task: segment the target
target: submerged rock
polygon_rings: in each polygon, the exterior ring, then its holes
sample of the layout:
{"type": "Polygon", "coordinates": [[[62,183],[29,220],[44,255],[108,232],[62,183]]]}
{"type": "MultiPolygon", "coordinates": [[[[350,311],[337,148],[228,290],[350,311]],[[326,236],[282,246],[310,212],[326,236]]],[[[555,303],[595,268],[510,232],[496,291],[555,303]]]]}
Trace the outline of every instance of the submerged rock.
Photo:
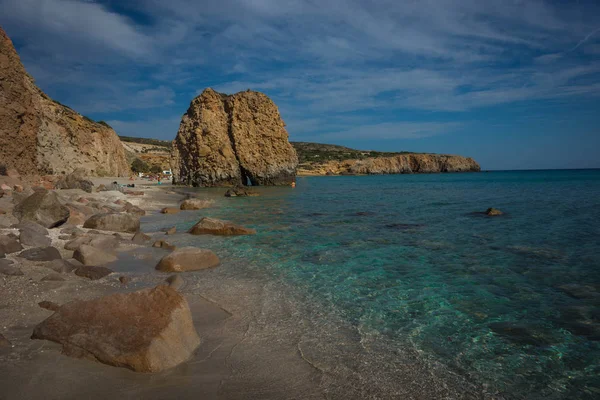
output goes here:
{"type": "Polygon", "coordinates": [[[288,140],[288,134],[275,104],[264,94],[251,91],[241,92],[230,96],[218,93],[211,89],[207,89],[192,101],[188,110],[182,119],[177,136],[173,143],[173,151],[172,158],[174,183],[198,186],[227,186],[247,184],[258,185],[288,185],[294,180],[298,163],[296,152],[288,140]]]}
{"type": "Polygon", "coordinates": [[[553,338],[552,339],[551,333],[542,328],[522,322],[497,322],[489,324],[490,329],[497,334],[505,337],[514,342],[519,344],[541,346],[549,345],[555,342],[553,338]]]}
{"type": "Polygon", "coordinates": [[[227,190],[224,195],[226,197],[256,197],[260,195],[256,192],[241,186],[237,186],[227,190]]]}
{"type": "Polygon", "coordinates": [[[75,357],[91,357],[102,363],[120,367],[124,367],[140,372],[156,372],[171,368],[187,360],[200,343],[200,339],[194,327],[188,303],[182,295],[168,286],[162,285],[155,288],[142,290],[131,293],[111,295],[88,301],[74,301],[63,305],[51,316],[36,327],[31,338],[49,340],[62,344],[64,354],[75,357]]]}
{"type": "Polygon", "coordinates": [[[100,213],[93,216],[86,220],[83,226],[84,228],[108,231],[134,233],[139,231],[140,225],[139,217],[132,214],[124,213],[100,213]]]}
{"type": "Polygon", "coordinates": [[[69,219],[70,213],[69,209],[61,203],[56,193],[42,189],[35,192],[15,206],[13,213],[20,221],[26,220],[35,222],[46,228],[53,228],[62,225],[69,219]]]}
{"type": "Polygon", "coordinates": [[[175,250],[171,253],[163,257],[156,266],[156,269],[165,272],[179,272],[199,270],[213,268],[220,264],[220,260],[216,254],[210,250],[191,247],[184,247],[175,250]]]}
{"type": "Polygon", "coordinates": [[[499,216],[504,214],[503,212],[495,208],[488,208],[485,212],[486,215],[491,216],[499,216]]]}
{"type": "Polygon", "coordinates": [[[242,226],[236,225],[230,222],[207,217],[204,217],[195,225],[190,229],[189,233],[196,235],[204,234],[221,235],[247,235],[256,233],[255,229],[246,228],[242,226]]]}
{"type": "Polygon", "coordinates": [[[152,247],[157,248],[161,248],[172,251],[176,249],[176,245],[172,245],[167,242],[162,240],[158,240],[153,243],[152,247]]]}

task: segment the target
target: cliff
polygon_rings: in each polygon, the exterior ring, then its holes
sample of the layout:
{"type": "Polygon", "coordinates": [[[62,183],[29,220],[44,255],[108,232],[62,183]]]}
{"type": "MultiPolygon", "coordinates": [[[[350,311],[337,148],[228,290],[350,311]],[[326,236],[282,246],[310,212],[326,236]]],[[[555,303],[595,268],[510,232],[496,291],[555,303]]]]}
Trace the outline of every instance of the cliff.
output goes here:
{"type": "Polygon", "coordinates": [[[81,167],[89,175],[126,176],[131,173],[121,143],[114,130],[106,125],[97,123],[52,100],[36,86],[32,77],[27,74],[11,41],[2,28],[0,28],[0,163],[9,168],[14,168],[24,175],[69,173],[81,167]]]}
{"type": "Polygon", "coordinates": [[[288,140],[288,135],[276,105],[264,94],[252,91],[241,92],[233,95],[220,94],[211,89],[206,89],[201,95],[193,99],[188,110],[182,119],[177,136],[173,143],[172,156],[172,166],[175,183],[197,186],[229,186],[241,184],[264,185],[278,185],[289,184],[294,180],[298,161],[296,153],[288,140]]]}

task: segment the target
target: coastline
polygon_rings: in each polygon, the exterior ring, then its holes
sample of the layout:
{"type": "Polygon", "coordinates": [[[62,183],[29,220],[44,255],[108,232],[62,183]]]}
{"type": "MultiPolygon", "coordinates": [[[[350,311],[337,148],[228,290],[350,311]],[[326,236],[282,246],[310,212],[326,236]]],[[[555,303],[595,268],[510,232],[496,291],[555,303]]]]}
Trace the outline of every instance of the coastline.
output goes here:
{"type": "MultiPolygon", "coordinates": [[[[0,349],[0,382],[5,398],[103,398],[116,394],[126,398],[242,398],[287,398],[300,396],[304,398],[384,398],[398,396],[413,398],[486,398],[481,391],[438,365],[427,365],[412,348],[399,349],[397,353],[378,359],[370,358],[371,353],[376,354],[383,338],[367,336],[335,315],[322,315],[320,306],[301,301],[302,293],[277,280],[265,285],[262,281],[239,275],[235,269],[240,264],[231,260],[212,270],[182,273],[185,283],[181,291],[190,303],[194,324],[203,342],[192,358],[174,369],[154,374],[143,374],[90,361],[71,358],[61,354],[59,344],[29,339],[34,326],[53,313],[39,307],[36,303],[46,300],[62,304],[76,298],[90,299],[112,293],[132,291],[161,284],[169,274],[154,272],[154,266],[165,250],[129,244],[131,234],[120,234],[122,249],[118,251],[119,260],[109,265],[115,272],[101,280],[92,281],[70,274],[61,274],[66,279],[60,282],[40,281],[49,270],[38,263],[17,260],[25,276],[3,277],[1,283],[5,301],[0,308],[1,332],[12,344],[11,348],[0,349]],[[370,367],[382,369],[378,376],[366,373],[370,367]],[[125,286],[119,280],[120,275],[132,280],[125,286]],[[319,316],[308,320],[307,315],[319,316]]],[[[149,185],[145,182],[134,182],[137,190],[145,191],[143,196],[122,195],[115,192],[88,193],[78,190],[59,190],[58,194],[72,199],[82,196],[113,203],[117,199],[125,199],[145,210],[150,218],[164,218],[157,213],[162,207],[177,206],[186,195],[171,185],[149,185]]],[[[57,229],[50,230],[52,245],[60,249],[64,259],[70,256],[57,229]]],[[[95,185],[108,184],[114,180],[125,183],[123,178],[93,178],[95,185]]],[[[164,232],[146,232],[154,239],[165,239],[164,232]]],[[[142,232],[149,225],[142,219],[142,232]]],[[[189,217],[199,216],[199,211],[189,217]]]]}

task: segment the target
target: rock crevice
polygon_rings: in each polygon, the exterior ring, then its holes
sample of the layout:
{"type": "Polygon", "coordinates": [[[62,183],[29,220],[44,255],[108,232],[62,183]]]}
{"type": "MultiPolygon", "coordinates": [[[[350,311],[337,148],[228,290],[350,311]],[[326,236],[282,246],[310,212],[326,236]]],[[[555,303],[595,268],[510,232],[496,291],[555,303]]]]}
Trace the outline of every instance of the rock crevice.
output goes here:
{"type": "Polygon", "coordinates": [[[177,137],[173,143],[172,162],[174,183],[196,186],[274,185],[282,185],[291,183],[295,177],[298,160],[296,153],[288,140],[288,135],[276,105],[265,95],[258,92],[248,91],[230,95],[218,93],[211,89],[207,89],[192,101],[188,110],[182,119],[177,137]]]}

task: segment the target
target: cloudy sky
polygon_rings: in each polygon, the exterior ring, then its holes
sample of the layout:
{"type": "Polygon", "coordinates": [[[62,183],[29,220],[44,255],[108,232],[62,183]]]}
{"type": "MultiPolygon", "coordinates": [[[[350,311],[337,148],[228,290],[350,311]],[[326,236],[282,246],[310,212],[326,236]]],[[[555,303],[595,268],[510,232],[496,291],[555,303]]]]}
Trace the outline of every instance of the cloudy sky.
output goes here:
{"type": "Polygon", "coordinates": [[[172,140],[191,99],[207,87],[228,93],[249,89],[265,92],[278,104],[292,140],[341,144],[364,149],[462,154],[476,158],[485,169],[570,168],[600,167],[600,3],[596,0],[547,1],[533,0],[177,0],[0,0],[0,23],[13,40],[28,71],[51,97],[94,119],[108,121],[119,134],[172,140]]]}

